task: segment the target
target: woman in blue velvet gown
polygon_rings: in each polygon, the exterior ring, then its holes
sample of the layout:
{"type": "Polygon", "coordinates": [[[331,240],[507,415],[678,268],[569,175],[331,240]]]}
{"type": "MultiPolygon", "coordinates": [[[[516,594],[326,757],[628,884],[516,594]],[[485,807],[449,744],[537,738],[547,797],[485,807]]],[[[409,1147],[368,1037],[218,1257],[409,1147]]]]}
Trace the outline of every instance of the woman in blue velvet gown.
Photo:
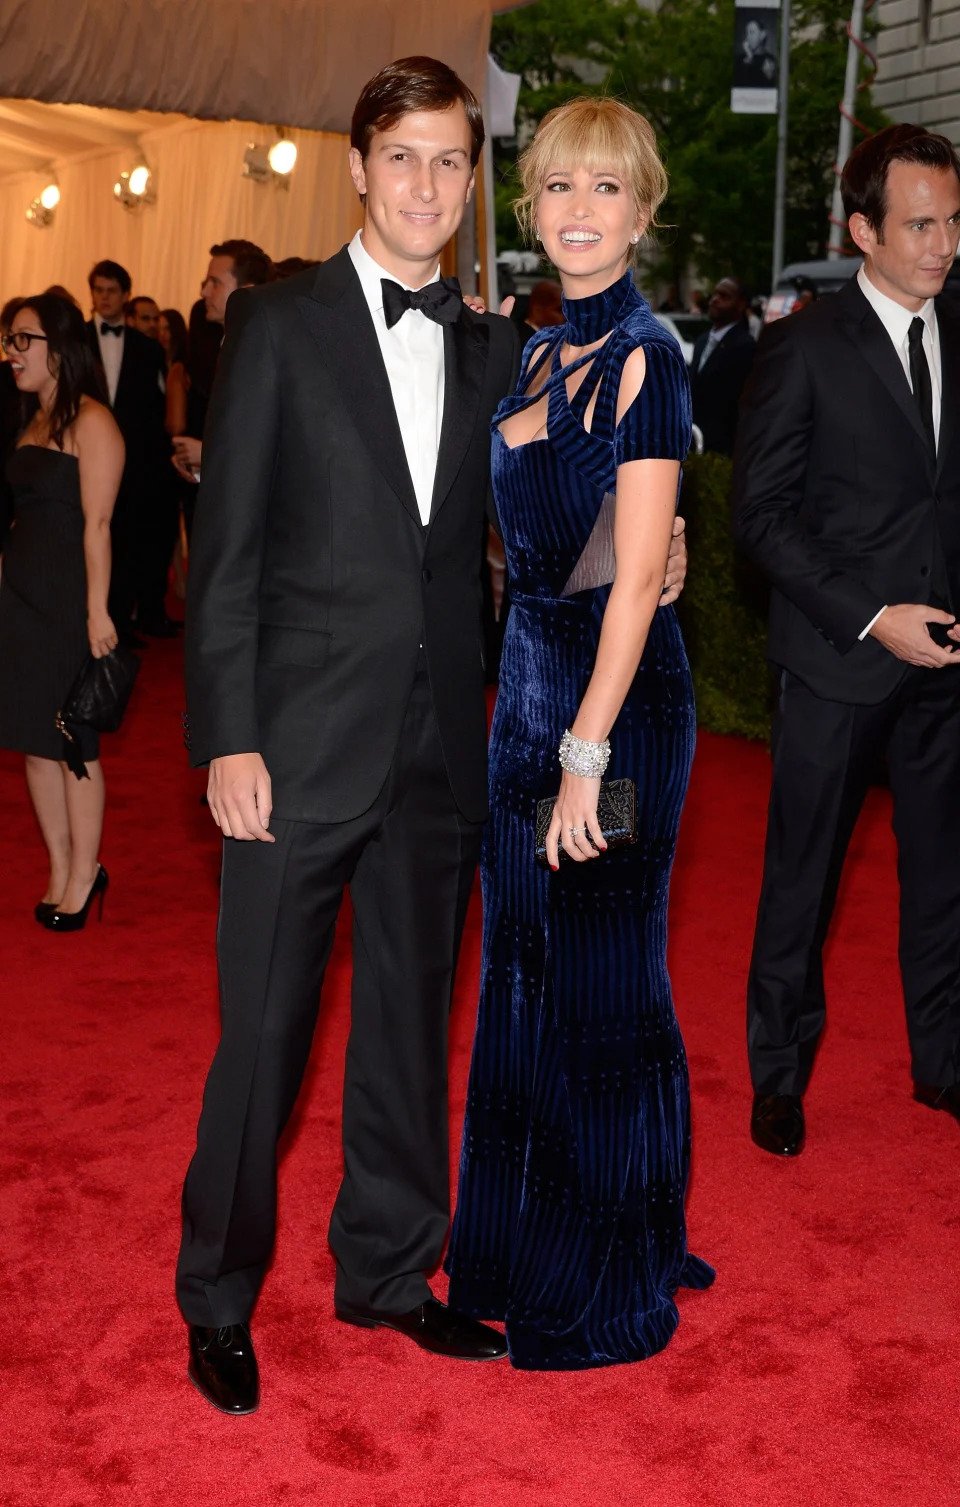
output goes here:
{"type": "Polygon", "coordinates": [[[447,1260],[452,1306],[479,1318],[505,1321],[512,1363],[526,1369],[576,1369],[642,1359],[665,1347],[679,1319],[674,1299],[678,1286],[707,1287],[714,1272],[687,1251],[684,1206],[690,1151],[688,1071],[666,968],[666,918],[669,878],[694,746],[695,717],[689,669],[673,608],[658,606],[690,425],[688,381],[682,354],[634,287],[627,261],[666,192],[650,125],[616,100],[580,100],[547,115],[521,165],[525,192],[517,214],[532,223],[563,283],[565,324],[539,331],[527,345],[518,391],[502,403],[493,427],[493,481],[509,569],[511,600],[491,742],[491,812],[483,853],[484,935],[480,1008],[469,1086],[456,1213],[447,1260]],[[610,744],[606,779],[632,778],[637,786],[637,841],[607,853],[595,818],[601,779],[558,764],[558,747],[567,728],[575,735],[572,764],[610,744]],[[557,798],[548,843],[552,873],[535,862],[535,808],[547,796],[557,798]]]}

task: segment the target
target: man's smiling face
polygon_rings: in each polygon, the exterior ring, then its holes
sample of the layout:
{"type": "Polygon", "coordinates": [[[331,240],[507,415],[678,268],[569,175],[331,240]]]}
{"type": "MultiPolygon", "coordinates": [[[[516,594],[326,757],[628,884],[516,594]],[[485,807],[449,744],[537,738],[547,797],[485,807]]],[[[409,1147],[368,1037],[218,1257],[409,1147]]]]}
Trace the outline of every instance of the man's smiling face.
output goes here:
{"type": "Polygon", "coordinates": [[[474,173],[470,158],[472,135],[464,106],[459,102],[448,110],[411,112],[402,116],[393,128],[373,134],[365,159],[355,148],[350,151],[351,175],[359,193],[365,195],[364,248],[378,263],[403,281],[414,285],[431,276],[443,246],[457,230],[473,189],[474,173]]]}

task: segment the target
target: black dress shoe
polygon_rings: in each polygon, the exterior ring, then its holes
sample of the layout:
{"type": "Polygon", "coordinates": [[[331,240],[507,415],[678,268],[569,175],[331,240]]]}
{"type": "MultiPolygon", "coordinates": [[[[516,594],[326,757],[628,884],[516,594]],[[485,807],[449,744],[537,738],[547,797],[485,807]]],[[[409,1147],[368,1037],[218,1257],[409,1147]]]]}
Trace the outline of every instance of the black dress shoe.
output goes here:
{"type": "Polygon", "coordinates": [[[944,1111],[960,1122],[960,1084],[943,1087],[914,1083],[914,1100],[931,1108],[944,1111]]]}
{"type": "Polygon", "coordinates": [[[757,1146],[777,1156],[790,1157],[799,1155],[803,1148],[805,1137],[805,1123],[801,1097],[797,1095],[758,1094],[754,1096],[751,1120],[751,1137],[757,1146]]]}
{"type": "Polygon", "coordinates": [[[189,1325],[190,1356],[187,1375],[201,1393],[218,1410],[236,1416],[250,1414],[258,1408],[260,1399],[259,1371],[248,1327],[239,1324],[217,1328],[189,1325]]]}
{"type": "Polygon", "coordinates": [[[432,1297],[411,1311],[401,1315],[386,1314],[375,1310],[335,1309],[336,1317],[343,1322],[366,1328],[385,1327],[395,1330],[413,1339],[418,1345],[434,1354],[474,1361],[502,1359],[508,1353],[505,1339],[499,1332],[469,1317],[460,1314],[432,1297]]]}

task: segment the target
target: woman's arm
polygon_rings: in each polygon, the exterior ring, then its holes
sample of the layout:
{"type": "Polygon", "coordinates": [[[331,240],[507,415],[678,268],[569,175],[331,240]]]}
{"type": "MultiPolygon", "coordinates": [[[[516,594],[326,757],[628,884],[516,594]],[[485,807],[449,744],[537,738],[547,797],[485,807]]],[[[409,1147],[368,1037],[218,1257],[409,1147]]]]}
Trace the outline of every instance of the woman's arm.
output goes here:
{"type": "Polygon", "coordinates": [[[185,434],[187,421],[187,397],[189,383],[183,363],[178,361],[172,364],[166,375],[166,404],[165,425],[167,433],[172,436],[185,434]]]}
{"type": "MultiPolygon", "coordinates": [[[[674,459],[626,459],[617,469],[614,532],[616,574],[604,614],[594,669],[571,730],[577,737],[597,744],[608,738],[639,667],[654,613],[660,604],[677,503],[680,462],[674,459]]],[[[556,864],[556,843],[577,861],[596,856],[605,847],[596,817],[600,778],[587,778],[564,771],[546,849],[551,863],[556,864]]],[[[621,380],[617,418],[619,422],[638,395],[646,375],[645,352],[637,348],[626,361],[621,380]]]]}
{"type": "Polygon", "coordinates": [[[73,428],[79,465],[81,500],[84,518],[84,552],[87,581],[87,615],[90,652],[96,659],[116,648],[117,634],[107,608],[111,568],[110,523],[124,467],[125,451],[119,428],[108,410],[92,400],[86,400],[73,428]]]}

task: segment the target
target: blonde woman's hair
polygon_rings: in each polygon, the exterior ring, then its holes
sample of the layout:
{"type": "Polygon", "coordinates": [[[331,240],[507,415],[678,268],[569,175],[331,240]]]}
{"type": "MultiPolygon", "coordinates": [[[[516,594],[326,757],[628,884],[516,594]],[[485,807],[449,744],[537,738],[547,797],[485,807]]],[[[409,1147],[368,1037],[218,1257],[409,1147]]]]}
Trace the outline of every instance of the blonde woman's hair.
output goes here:
{"type": "Polygon", "coordinates": [[[538,201],[550,172],[570,171],[581,165],[591,171],[610,171],[622,179],[632,191],[638,214],[647,216],[647,228],[657,228],[656,214],[668,191],[667,176],[658,152],[655,132],[646,118],[616,99],[605,97],[580,97],[550,111],[541,121],[532,142],[518,161],[522,192],[514,207],[521,232],[530,244],[535,240],[535,218],[538,201]]]}

